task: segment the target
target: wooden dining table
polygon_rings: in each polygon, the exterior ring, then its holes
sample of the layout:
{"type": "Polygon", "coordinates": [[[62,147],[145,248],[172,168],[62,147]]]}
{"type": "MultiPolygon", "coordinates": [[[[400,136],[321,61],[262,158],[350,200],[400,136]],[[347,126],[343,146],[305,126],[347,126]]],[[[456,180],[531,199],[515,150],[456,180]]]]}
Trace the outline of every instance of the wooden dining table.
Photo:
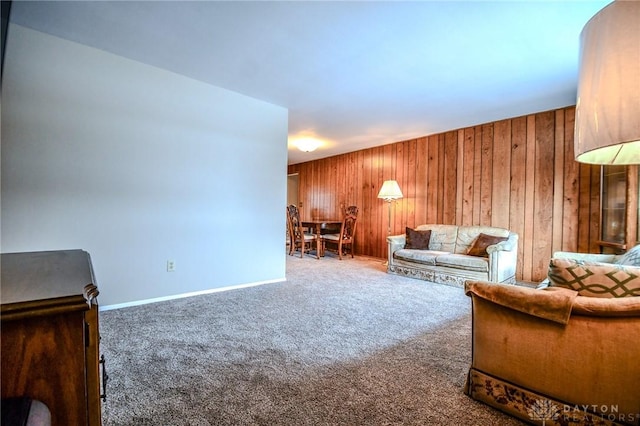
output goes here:
{"type": "Polygon", "coordinates": [[[311,220],[305,220],[301,221],[303,227],[313,229],[315,235],[316,235],[317,251],[318,259],[321,255],[321,235],[323,229],[333,228],[337,228],[337,232],[340,232],[340,228],[342,224],[342,220],[332,219],[315,219],[311,220]]]}

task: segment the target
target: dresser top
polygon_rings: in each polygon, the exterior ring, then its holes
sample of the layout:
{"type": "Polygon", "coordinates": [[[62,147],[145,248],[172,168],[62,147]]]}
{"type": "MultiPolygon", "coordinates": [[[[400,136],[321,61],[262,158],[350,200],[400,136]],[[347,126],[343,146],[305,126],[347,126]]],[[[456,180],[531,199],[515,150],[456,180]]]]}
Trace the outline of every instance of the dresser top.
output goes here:
{"type": "Polygon", "coordinates": [[[0,298],[3,308],[8,304],[69,297],[80,296],[88,301],[97,294],[90,257],[86,251],[80,250],[61,250],[59,251],[49,251],[0,254],[1,263],[0,280],[0,298]],[[87,296],[87,284],[96,289],[91,297],[87,296]]]}

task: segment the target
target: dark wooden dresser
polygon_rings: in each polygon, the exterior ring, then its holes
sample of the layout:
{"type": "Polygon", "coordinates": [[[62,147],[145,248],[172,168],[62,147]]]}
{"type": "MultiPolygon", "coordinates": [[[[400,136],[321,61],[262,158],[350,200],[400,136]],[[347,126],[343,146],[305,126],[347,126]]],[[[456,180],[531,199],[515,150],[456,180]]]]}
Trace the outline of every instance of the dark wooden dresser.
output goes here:
{"type": "Polygon", "coordinates": [[[1,398],[16,397],[28,397],[42,401],[50,409],[52,426],[101,425],[101,377],[107,375],[100,369],[99,348],[99,338],[97,297],[98,293],[89,254],[80,250],[15,253],[1,254],[0,300],[1,344],[0,360],[1,366],[1,398]]]}

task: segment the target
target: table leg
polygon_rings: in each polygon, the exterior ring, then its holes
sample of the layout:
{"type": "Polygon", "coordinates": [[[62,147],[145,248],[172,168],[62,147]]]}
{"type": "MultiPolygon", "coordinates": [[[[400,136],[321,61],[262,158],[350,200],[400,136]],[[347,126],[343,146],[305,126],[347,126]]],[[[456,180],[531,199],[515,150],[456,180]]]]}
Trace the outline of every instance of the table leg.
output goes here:
{"type": "Polygon", "coordinates": [[[317,252],[317,257],[319,260],[321,251],[320,252],[321,247],[321,243],[320,239],[321,233],[321,224],[316,224],[316,232],[317,252]]]}

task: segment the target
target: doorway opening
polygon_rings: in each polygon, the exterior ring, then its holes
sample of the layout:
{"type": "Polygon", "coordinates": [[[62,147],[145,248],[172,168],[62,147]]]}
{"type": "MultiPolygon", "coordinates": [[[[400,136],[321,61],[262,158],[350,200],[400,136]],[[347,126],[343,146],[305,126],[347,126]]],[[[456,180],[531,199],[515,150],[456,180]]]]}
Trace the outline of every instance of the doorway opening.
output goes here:
{"type": "Polygon", "coordinates": [[[299,206],[299,193],[298,195],[299,187],[299,174],[289,174],[287,177],[287,205],[292,205],[299,206]]]}

